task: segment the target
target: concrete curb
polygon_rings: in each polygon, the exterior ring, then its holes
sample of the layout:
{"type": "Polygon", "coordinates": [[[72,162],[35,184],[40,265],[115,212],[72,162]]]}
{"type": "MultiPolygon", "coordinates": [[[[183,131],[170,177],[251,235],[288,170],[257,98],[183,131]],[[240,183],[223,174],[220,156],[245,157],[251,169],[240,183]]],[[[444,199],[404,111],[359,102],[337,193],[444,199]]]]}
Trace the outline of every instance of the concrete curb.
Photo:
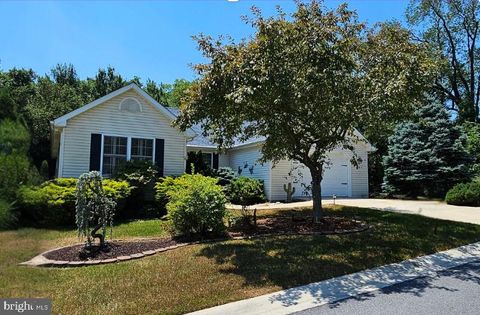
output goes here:
{"type": "Polygon", "coordinates": [[[345,299],[353,296],[378,290],[396,284],[421,277],[433,275],[437,272],[456,267],[480,259],[480,242],[436,253],[431,255],[423,256],[401,262],[383,266],[323,281],[260,296],[194,312],[189,314],[201,315],[205,314],[214,315],[219,314],[240,315],[267,314],[289,314],[345,299]]]}

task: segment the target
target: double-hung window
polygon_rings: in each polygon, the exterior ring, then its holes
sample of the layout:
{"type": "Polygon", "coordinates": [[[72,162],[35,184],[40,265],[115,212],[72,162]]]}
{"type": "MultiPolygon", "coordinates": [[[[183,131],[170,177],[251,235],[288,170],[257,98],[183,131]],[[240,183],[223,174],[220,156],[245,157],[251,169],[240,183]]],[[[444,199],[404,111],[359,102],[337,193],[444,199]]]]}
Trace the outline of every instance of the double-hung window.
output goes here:
{"type": "Polygon", "coordinates": [[[119,165],[127,160],[127,154],[128,138],[126,137],[104,136],[103,143],[103,161],[102,174],[105,176],[111,176],[119,165]]]}
{"type": "Polygon", "coordinates": [[[153,161],[153,139],[132,138],[131,141],[131,159],[134,160],[153,161]]]}
{"type": "Polygon", "coordinates": [[[102,175],[108,177],[114,173],[118,166],[127,161],[134,160],[153,162],[154,152],[154,143],[153,139],[148,139],[128,137],[110,136],[104,135],[103,140],[102,175]]]}

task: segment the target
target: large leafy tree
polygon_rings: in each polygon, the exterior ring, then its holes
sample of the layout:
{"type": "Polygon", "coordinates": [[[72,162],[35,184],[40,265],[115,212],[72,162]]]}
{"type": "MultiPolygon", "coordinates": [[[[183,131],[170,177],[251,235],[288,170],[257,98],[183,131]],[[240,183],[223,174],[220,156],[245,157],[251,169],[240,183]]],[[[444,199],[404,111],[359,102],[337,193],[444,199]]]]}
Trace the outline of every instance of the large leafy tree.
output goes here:
{"type": "Polygon", "coordinates": [[[470,166],[472,158],[465,148],[466,137],[463,135],[461,127],[454,124],[451,120],[446,110],[442,104],[432,102],[425,105],[416,110],[414,117],[411,121],[400,123],[396,128],[394,133],[389,139],[389,154],[384,158],[385,168],[385,190],[390,193],[404,194],[414,197],[421,195],[426,195],[432,197],[443,197],[447,191],[457,183],[467,180],[470,176],[470,166]]]}
{"type": "Polygon", "coordinates": [[[65,64],[67,63],[61,64],[60,63],[51,69],[51,75],[54,81],[58,84],[63,85],[67,85],[71,86],[76,87],[79,85],[80,81],[76,72],[76,71],[75,67],[71,64],[65,64]]]}
{"type": "Polygon", "coordinates": [[[6,107],[5,103],[7,103],[14,107],[18,115],[22,116],[25,112],[25,108],[29,101],[35,94],[36,90],[37,76],[32,69],[21,69],[13,68],[5,72],[0,72],[0,88],[2,91],[4,106],[6,107]]]}
{"type": "MultiPolygon", "coordinates": [[[[26,107],[27,122],[32,135],[32,145],[30,154],[38,166],[44,160],[50,160],[50,121],[67,113],[85,104],[86,100],[82,97],[77,88],[66,84],[57,84],[48,77],[41,77],[38,81],[36,94],[30,99],[26,107]]],[[[50,163],[51,167],[54,164],[50,163]]]]}
{"type": "Polygon", "coordinates": [[[162,87],[162,84],[158,84],[154,81],[150,79],[148,79],[144,88],[145,91],[157,101],[164,104],[164,105],[168,105],[164,103],[163,103],[165,99],[165,91],[162,87]]]}
{"type": "Polygon", "coordinates": [[[412,1],[407,13],[408,21],[420,31],[419,39],[429,44],[435,57],[442,61],[442,67],[439,75],[435,81],[435,88],[441,98],[446,102],[448,109],[458,112],[458,118],[463,121],[479,122],[480,80],[479,46],[478,37],[480,18],[480,2],[476,0],[422,0],[418,1],[412,1]]]}
{"type": "Polygon", "coordinates": [[[470,122],[466,122],[462,127],[466,134],[467,138],[466,146],[467,150],[472,156],[474,160],[474,164],[472,165],[472,169],[476,176],[480,175],[480,124],[470,122]]]}
{"type": "MultiPolygon", "coordinates": [[[[253,8],[254,17],[246,21],[255,28],[255,34],[250,40],[239,42],[215,40],[208,36],[196,36],[200,49],[209,62],[195,66],[200,78],[190,89],[182,104],[182,113],[177,122],[184,128],[196,123],[202,123],[207,134],[223,148],[228,148],[236,137],[243,141],[254,136],[265,136],[266,140],[262,148],[263,160],[277,161],[283,158],[298,160],[309,168],[312,178],[312,192],[315,220],[322,217],[321,184],[324,168],[329,164],[327,153],[338,147],[344,147],[354,152],[354,144],[359,139],[353,136],[354,127],[361,127],[365,130],[373,130],[405,116],[421,96],[430,72],[431,64],[422,46],[412,42],[408,32],[396,24],[384,24],[371,30],[358,21],[356,13],[341,5],[334,11],[327,10],[317,0],[307,4],[297,2],[297,11],[288,17],[281,9],[276,17],[264,18],[258,9],[253,8]]],[[[360,162],[353,153],[352,163],[360,162]]]]}
{"type": "Polygon", "coordinates": [[[17,108],[15,103],[12,98],[11,98],[9,89],[5,87],[0,87],[0,121],[4,119],[16,119],[18,114],[17,113],[17,108]]]}
{"type": "Polygon", "coordinates": [[[185,96],[187,89],[193,84],[189,81],[184,79],[176,79],[173,84],[163,83],[157,84],[154,80],[148,79],[144,88],[147,93],[160,103],[166,106],[171,107],[179,107],[181,99],[185,96]]]}
{"type": "Polygon", "coordinates": [[[126,82],[122,76],[115,71],[115,68],[109,66],[106,70],[104,69],[99,69],[93,81],[94,82],[93,87],[93,99],[96,99],[125,86],[126,82]]]}
{"type": "Polygon", "coordinates": [[[177,79],[171,84],[162,84],[161,87],[164,92],[164,95],[161,103],[171,107],[179,107],[182,99],[185,95],[185,94],[188,89],[193,83],[189,81],[184,79],[177,79]]]}

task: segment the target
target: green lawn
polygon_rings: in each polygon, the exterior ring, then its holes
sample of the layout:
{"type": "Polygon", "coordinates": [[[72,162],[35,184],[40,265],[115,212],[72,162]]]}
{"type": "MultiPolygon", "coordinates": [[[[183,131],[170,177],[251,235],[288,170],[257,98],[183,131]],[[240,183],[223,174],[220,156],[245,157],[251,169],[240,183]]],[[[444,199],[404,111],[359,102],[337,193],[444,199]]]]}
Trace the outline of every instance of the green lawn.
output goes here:
{"type": "MultiPolygon", "coordinates": [[[[0,232],[0,297],[48,297],[53,299],[54,313],[77,314],[182,313],[320,280],[447,249],[480,240],[480,226],[432,219],[414,215],[405,215],[373,210],[343,207],[336,207],[328,212],[349,217],[358,217],[374,227],[370,231],[361,233],[338,236],[295,236],[266,238],[244,241],[233,241],[189,246],[137,260],[123,263],[67,269],[37,268],[18,266],[17,263],[27,260],[45,250],[55,247],[78,242],[75,231],[61,231],[34,229],[0,232]],[[437,234],[433,232],[437,225],[437,234]]],[[[159,220],[151,220],[122,224],[114,228],[114,238],[167,236],[165,223],[159,220]]]]}

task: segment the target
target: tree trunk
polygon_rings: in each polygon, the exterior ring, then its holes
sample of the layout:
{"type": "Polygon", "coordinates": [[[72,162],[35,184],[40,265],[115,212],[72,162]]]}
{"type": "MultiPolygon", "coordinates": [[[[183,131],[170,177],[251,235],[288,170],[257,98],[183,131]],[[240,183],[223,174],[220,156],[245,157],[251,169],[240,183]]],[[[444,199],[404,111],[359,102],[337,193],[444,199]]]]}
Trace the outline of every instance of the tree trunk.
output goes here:
{"type": "Polygon", "coordinates": [[[312,180],[312,194],[313,206],[314,218],[314,222],[317,223],[319,222],[323,215],[322,202],[321,191],[322,171],[317,171],[311,170],[312,180]]]}
{"type": "Polygon", "coordinates": [[[103,226],[101,224],[97,224],[97,225],[91,232],[91,236],[93,239],[98,238],[99,240],[99,249],[100,249],[104,248],[105,244],[105,242],[104,235],[96,232],[103,226]]]}

